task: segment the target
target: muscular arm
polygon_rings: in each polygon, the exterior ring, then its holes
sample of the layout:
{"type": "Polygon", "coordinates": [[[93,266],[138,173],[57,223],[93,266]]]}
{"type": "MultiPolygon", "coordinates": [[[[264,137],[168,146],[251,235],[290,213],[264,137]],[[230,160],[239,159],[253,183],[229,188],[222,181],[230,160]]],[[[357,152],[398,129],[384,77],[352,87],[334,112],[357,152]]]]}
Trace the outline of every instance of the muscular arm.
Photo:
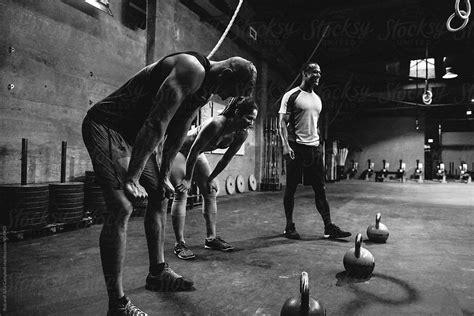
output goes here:
{"type": "Polygon", "coordinates": [[[134,197],[140,194],[133,188],[143,189],[139,186],[138,181],[148,159],[159,143],[163,140],[165,132],[169,123],[185,98],[196,91],[200,86],[204,77],[204,72],[201,65],[197,64],[184,59],[176,61],[167,77],[162,84],[157,94],[154,99],[152,109],[144,124],[138,133],[136,139],[133,149],[126,179],[126,192],[134,197]]]}
{"type": "Polygon", "coordinates": [[[280,135],[282,140],[283,152],[284,155],[288,154],[291,150],[290,145],[289,147],[288,136],[287,125],[289,118],[289,114],[281,114],[280,112],[279,116],[280,122],[280,135]]]}
{"type": "Polygon", "coordinates": [[[225,168],[227,166],[238,151],[247,138],[248,136],[248,131],[244,131],[243,133],[239,133],[236,137],[223,156],[219,161],[214,169],[210,175],[208,179],[208,183],[209,182],[216,178],[225,168]]]}
{"type": "Polygon", "coordinates": [[[186,138],[186,135],[196,114],[197,114],[198,108],[193,114],[187,118],[179,119],[180,123],[174,122],[168,129],[168,136],[164,145],[163,158],[160,170],[160,175],[162,179],[164,179],[166,185],[172,188],[171,182],[169,180],[169,176],[171,168],[171,165],[177,154],[179,150],[183,145],[186,138]]]}
{"type": "Polygon", "coordinates": [[[221,132],[224,127],[223,121],[219,118],[218,119],[214,118],[214,119],[203,127],[196,137],[191,147],[188,155],[186,161],[186,173],[185,178],[187,181],[191,181],[193,174],[195,165],[199,154],[207,150],[212,140],[221,132]]]}

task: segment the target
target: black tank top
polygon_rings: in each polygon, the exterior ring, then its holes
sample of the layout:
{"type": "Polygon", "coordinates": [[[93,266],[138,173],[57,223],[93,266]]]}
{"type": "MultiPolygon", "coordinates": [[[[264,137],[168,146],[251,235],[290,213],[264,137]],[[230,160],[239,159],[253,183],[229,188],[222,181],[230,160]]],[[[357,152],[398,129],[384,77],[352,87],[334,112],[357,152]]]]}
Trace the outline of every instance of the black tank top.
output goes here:
{"type": "MultiPolygon", "coordinates": [[[[97,103],[88,111],[88,115],[93,119],[120,133],[129,141],[133,143],[138,132],[148,116],[153,104],[153,100],[167,75],[161,71],[162,61],[169,57],[180,54],[188,54],[196,57],[205,69],[206,77],[210,67],[209,60],[204,56],[198,53],[189,51],[171,54],[154,63],[147,66],[141,70],[123,85],[111,94],[97,103]]],[[[192,112],[198,107],[204,105],[208,100],[210,96],[200,89],[196,93],[186,98],[183,103],[189,104],[192,112]]],[[[190,113],[185,113],[181,110],[176,113],[192,115],[190,113]]]]}

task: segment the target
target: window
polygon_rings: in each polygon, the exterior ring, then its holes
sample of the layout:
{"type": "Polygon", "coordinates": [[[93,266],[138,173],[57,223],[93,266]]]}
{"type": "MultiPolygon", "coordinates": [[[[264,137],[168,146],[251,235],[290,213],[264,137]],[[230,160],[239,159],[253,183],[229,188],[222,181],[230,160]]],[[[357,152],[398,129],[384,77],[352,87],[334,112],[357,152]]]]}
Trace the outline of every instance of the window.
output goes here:
{"type": "Polygon", "coordinates": [[[146,29],[146,16],[147,4],[146,0],[127,0],[128,6],[126,7],[125,18],[125,24],[133,29],[138,28],[142,29],[146,29]]]}
{"type": "Polygon", "coordinates": [[[433,58],[429,58],[427,59],[423,59],[411,60],[410,62],[409,77],[412,78],[420,78],[425,79],[426,77],[429,79],[435,78],[435,59],[433,58]]]}

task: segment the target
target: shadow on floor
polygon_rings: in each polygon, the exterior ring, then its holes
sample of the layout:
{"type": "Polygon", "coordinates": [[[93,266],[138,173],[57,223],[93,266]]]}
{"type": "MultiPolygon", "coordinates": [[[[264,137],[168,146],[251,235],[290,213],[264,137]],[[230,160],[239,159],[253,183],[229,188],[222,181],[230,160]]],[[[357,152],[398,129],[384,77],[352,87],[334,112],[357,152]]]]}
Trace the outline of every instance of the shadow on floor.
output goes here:
{"type": "Polygon", "coordinates": [[[390,276],[377,273],[373,273],[372,276],[366,279],[355,279],[348,276],[346,270],[335,275],[338,280],[336,286],[348,286],[356,295],[358,297],[343,306],[337,313],[343,315],[353,315],[358,314],[365,308],[372,304],[383,304],[396,306],[407,305],[411,304],[419,300],[419,295],[418,291],[406,282],[400,279],[390,276]],[[401,299],[387,298],[370,291],[362,289],[357,283],[363,283],[371,279],[375,281],[377,279],[383,279],[402,289],[403,293],[403,297],[401,299]]]}

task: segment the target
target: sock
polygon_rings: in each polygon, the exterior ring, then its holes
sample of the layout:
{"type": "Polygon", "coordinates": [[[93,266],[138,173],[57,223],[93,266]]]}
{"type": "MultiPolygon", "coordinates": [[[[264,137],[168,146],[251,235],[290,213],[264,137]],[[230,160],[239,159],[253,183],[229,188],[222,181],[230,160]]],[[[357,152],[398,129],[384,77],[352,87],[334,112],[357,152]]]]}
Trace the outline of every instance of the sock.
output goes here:
{"type": "Polygon", "coordinates": [[[125,307],[128,302],[128,298],[124,295],[123,297],[118,299],[114,301],[109,301],[109,308],[111,309],[119,307],[125,307]]]}
{"type": "Polygon", "coordinates": [[[159,274],[164,270],[166,263],[161,263],[154,265],[150,266],[149,271],[149,273],[153,276],[155,276],[159,274]]]}

